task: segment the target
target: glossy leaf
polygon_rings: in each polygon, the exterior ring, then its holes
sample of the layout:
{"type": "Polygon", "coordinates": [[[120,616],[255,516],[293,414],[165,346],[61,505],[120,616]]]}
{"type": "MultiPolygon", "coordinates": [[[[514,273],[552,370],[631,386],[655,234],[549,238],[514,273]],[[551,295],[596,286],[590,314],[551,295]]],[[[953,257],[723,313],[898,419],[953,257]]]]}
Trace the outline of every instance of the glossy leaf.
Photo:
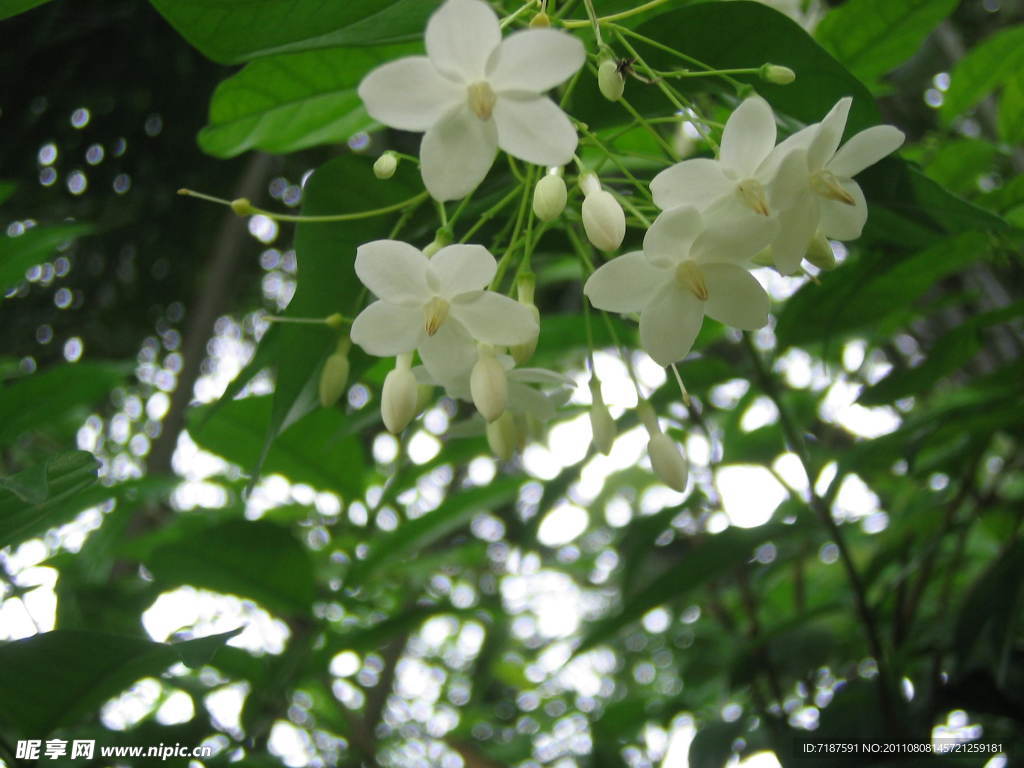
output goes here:
{"type": "Polygon", "coordinates": [[[416,47],[384,47],[345,49],[337,48],[271,56],[253,62],[218,86],[211,99],[209,120],[198,136],[199,145],[207,153],[217,157],[232,157],[250,149],[286,153],[321,144],[342,144],[358,132],[373,126],[355,90],[366,72],[382,63],[414,52],[416,47]]]}
{"type": "Polygon", "coordinates": [[[815,30],[815,37],[842,64],[864,82],[870,84],[914,55],[932,30],[956,8],[960,0],[903,0],[896,2],[889,0],[850,0],[839,6],[831,9],[815,30]]]}
{"type": "Polygon", "coordinates": [[[51,0],[0,0],[0,20],[6,19],[17,15],[44,4],[51,0]]]}
{"type": "Polygon", "coordinates": [[[999,104],[998,124],[1000,137],[1008,143],[1019,145],[1024,143],[1024,74],[1017,73],[1008,79],[1002,93],[999,104]]]}
{"type": "Polygon", "coordinates": [[[421,36],[428,17],[440,4],[440,0],[351,0],[325,4],[319,0],[294,0],[285,4],[272,0],[150,0],[154,6],[186,40],[208,57],[222,64],[234,64],[273,54],[346,46],[370,46],[408,41],[421,36]]]}
{"type": "Polygon", "coordinates": [[[939,112],[943,120],[947,124],[973,107],[995,89],[1024,69],[1024,24],[1019,26],[1002,29],[974,48],[958,62],[951,74],[950,86],[944,95],[944,100],[939,112]]]}

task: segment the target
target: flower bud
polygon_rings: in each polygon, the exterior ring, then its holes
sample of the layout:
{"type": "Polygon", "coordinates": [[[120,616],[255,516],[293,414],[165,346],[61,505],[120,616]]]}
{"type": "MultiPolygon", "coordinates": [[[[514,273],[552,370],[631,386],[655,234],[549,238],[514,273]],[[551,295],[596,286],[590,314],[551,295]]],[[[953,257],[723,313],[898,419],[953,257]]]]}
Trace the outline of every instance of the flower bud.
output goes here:
{"type": "Polygon", "coordinates": [[[252,205],[250,200],[246,198],[233,199],[229,204],[231,209],[237,216],[242,217],[253,215],[257,212],[252,205]]]}
{"type": "Polygon", "coordinates": [[[547,13],[541,11],[534,16],[529,23],[529,28],[538,29],[547,28],[551,26],[550,18],[547,13]]]}
{"type": "Polygon", "coordinates": [[[350,372],[350,366],[347,351],[337,351],[328,356],[324,363],[319,380],[318,393],[321,406],[327,408],[336,404],[344,392],[350,372]]]}
{"type": "Polygon", "coordinates": [[[398,365],[388,373],[385,379],[382,392],[381,409],[382,419],[387,430],[394,434],[399,434],[411,422],[415,415],[418,397],[418,387],[415,377],[406,363],[399,359],[398,365]]]}
{"type": "Polygon", "coordinates": [[[621,245],[625,234],[625,215],[621,206],[609,192],[601,190],[586,195],[582,207],[582,215],[584,227],[588,238],[595,247],[603,251],[614,251],[621,245]]]}
{"type": "Polygon", "coordinates": [[[470,382],[471,395],[475,406],[487,422],[494,422],[504,413],[507,400],[507,382],[504,368],[491,351],[482,349],[476,363],[471,371],[470,382]]]}
{"type": "Polygon", "coordinates": [[[684,457],[680,446],[667,435],[659,431],[652,436],[648,444],[648,452],[653,469],[661,481],[677,492],[683,492],[686,488],[688,477],[688,463],[684,457]]]}
{"type": "Polygon", "coordinates": [[[434,401],[434,393],[435,387],[430,384],[420,383],[417,387],[417,392],[416,413],[421,413],[434,401]]]}
{"type": "Polygon", "coordinates": [[[547,174],[538,181],[534,189],[532,205],[534,214],[543,222],[549,222],[557,218],[561,213],[566,205],[567,195],[566,185],[562,177],[556,174],[547,174]]]}
{"type": "Polygon", "coordinates": [[[377,178],[382,180],[391,178],[394,174],[398,165],[398,158],[394,153],[389,151],[384,153],[377,158],[373,165],[373,170],[374,174],[377,178]]]}
{"type": "Polygon", "coordinates": [[[759,76],[767,82],[779,85],[786,85],[794,82],[796,78],[796,74],[791,68],[779,65],[769,64],[765,64],[760,69],[759,76]]]}
{"type": "Polygon", "coordinates": [[[617,433],[616,425],[601,395],[600,383],[594,376],[591,380],[590,386],[593,400],[589,415],[592,428],[592,438],[594,446],[604,455],[609,455],[617,433]]]}
{"type": "Polygon", "coordinates": [[[596,174],[592,172],[585,172],[579,176],[578,183],[580,189],[583,193],[585,197],[601,190],[600,182],[596,174]]]}
{"type": "Polygon", "coordinates": [[[606,59],[599,65],[598,72],[598,84],[601,94],[610,101],[618,101],[622,97],[624,92],[625,82],[623,77],[619,70],[617,62],[613,59],[606,59]]]}
{"type": "Polygon", "coordinates": [[[819,232],[815,236],[812,240],[805,255],[806,260],[822,271],[829,271],[835,268],[837,262],[831,246],[827,239],[819,232]]]}
{"type": "Polygon", "coordinates": [[[491,450],[497,458],[503,461],[509,461],[520,447],[520,432],[514,416],[511,412],[506,411],[496,420],[486,425],[486,434],[489,446],[491,450]]]}

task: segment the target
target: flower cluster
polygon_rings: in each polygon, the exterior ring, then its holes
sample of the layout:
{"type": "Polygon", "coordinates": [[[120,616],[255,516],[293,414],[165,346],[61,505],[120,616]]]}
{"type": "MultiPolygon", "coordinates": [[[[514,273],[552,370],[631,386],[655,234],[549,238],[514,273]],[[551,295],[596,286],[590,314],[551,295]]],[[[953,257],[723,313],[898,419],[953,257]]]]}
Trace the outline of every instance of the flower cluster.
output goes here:
{"type": "MultiPolygon", "coordinates": [[[[547,28],[547,16],[503,39],[499,19],[482,0],[448,0],[430,18],[425,35],[426,56],[407,57],[376,68],[358,87],[370,116],[392,128],[424,132],[418,158],[425,188],[439,204],[469,196],[489,173],[499,150],[541,168],[533,188],[530,217],[548,227],[562,218],[566,227],[580,227],[594,248],[610,257],[621,247],[629,226],[645,226],[642,248],[604,261],[586,280],[581,291],[596,309],[638,318],[640,346],[658,363],[668,367],[689,355],[706,316],[740,330],[755,330],[767,324],[772,301],[751,270],[768,263],[784,274],[795,274],[805,256],[821,266],[831,241],[859,238],[867,217],[867,203],[853,176],[901,146],[904,134],[890,125],[868,128],[841,144],[852,99],[842,98],[824,118],[778,142],[777,120],[769,103],[755,94],[740,102],[726,122],[716,157],[687,159],[662,170],[642,192],[661,211],[650,225],[627,195],[607,185],[575,155],[579,138],[573,122],[545,93],[577,74],[587,59],[583,44],[568,32],[547,28]],[[565,179],[570,162],[578,167],[578,193],[568,190],[565,179]]],[[[528,243],[519,272],[517,300],[501,293],[496,259],[481,244],[432,245],[424,251],[394,239],[363,244],[356,253],[355,274],[377,298],[352,321],[350,339],[371,355],[397,358],[383,385],[381,415],[388,430],[401,432],[422,408],[424,387],[442,386],[449,396],[473,402],[485,422],[492,450],[506,460],[521,448],[529,423],[549,419],[571,390],[571,380],[552,371],[515,367],[528,361],[536,347],[541,316],[534,305],[528,243]]],[[[686,488],[688,468],[679,445],[663,432],[651,406],[641,396],[639,415],[648,432],[651,465],[663,482],[680,492],[686,488]]],[[[615,438],[615,423],[603,401],[599,381],[591,377],[591,421],[596,449],[608,453],[615,438]]],[[[624,99],[624,72],[604,46],[594,53],[599,90],[611,103],[624,99]]],[[[336,398],[347,338],[332,356],[320,386],[324,403],[336,398]]],[[[751,72],[781,85],[794,79],[790,69],[768,64],[751,72]]],[[[391,177],[397,157],[385,152],[373,169],[380,179],[391,177]]],[[[580,257],[589,266],[593,251],[580,257]]]]}

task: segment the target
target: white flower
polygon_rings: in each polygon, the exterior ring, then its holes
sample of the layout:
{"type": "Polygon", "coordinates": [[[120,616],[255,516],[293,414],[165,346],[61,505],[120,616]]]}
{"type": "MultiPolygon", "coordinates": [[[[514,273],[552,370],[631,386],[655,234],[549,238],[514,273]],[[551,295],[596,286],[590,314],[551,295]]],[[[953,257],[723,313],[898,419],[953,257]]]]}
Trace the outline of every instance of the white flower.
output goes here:
{"type": "Polygon", "coordinates": [[[803,164],[787,156],[794,147],[775,149],[776,125],[771,107],[761,97],[752,97],[745,100],[726,121],[718,159],[700,158],[683,161],[659,173],[650,184],[655,204],[663,210],[689,205],[703,211],[715,206],[722,218],[733,218],[751,211],[766,218],[790,206],[798,190],[803,164]]]}
{"type": "Polygon", "coordinates": [[[823,120],[796,133],[780,144],[777,149],[780,153],[803,151],[806,162],[801,178],[801,186],[792,207],[780,215],[780,236],[772,245],[773,257],[779,271],[788,274],[796,270],[817,231],[830,239],[853,240],[860,236],[868,215],[867,205],[862,190],[852,177],[899,148],[906,137],[900,130],[890,125],[874,126],[856,134],[839,147],[852,100],[847,96],[838,102],[823,120]]]}
{"type": "Polygon", "coordinates": [[[530,309],[505,296],[484,290],[495,274],[497,262],[483,246],[461,244],[444,247],[429,259],[419,250],[403,241],[379,240],[359,246],[354,268],[361,281],[380,299],[367,307],[354,319],[350,338],[371,355],[393,356],[418,350],[423,363],[435,380],[440,381],[469,372],[477,357],[476,342],[504,346],[526,342],[538,333],[538,326],[530,309]]]}
{"type": "Polygon", "coordinates": [[[734,222],[731,227],[706,229],[699,212],[690,206],[667,211],[658,217],[645,236],[642,252],[631,252],[606,263],[592,274],[584,286],[584,292],[596,308],[619,313],[640,313],[640,338],[643,348],[662,366],[681,360],[690,351],[706,314],[723,323],[745,330],[760,328],[767,322],[770,300],[761,285],[741,265],[772,239],[778,227],[774,221],[760,216],[745,217],[734,222]]]}
{"type": "Polygon", "coordinates": [[[494,160],[498,148],[529,163],[548,166],[563,165],[571,160],[577,144],[576,132],[563,110],[542,94],[576,73],[586,59],[582,42],[567,34],[551,29],[531,29],[515,33],[502,41],[497,15],[481,0],[449,0],[430,17],[425,36],[427,56],[406,57],[374,69],[361,81],[358,91],[370,116],[386,125],[403,130],[426,132],[421,145],[421,169],[425,185],[434,198],[441,201],[462,198],[484,179],[494,160]]]}

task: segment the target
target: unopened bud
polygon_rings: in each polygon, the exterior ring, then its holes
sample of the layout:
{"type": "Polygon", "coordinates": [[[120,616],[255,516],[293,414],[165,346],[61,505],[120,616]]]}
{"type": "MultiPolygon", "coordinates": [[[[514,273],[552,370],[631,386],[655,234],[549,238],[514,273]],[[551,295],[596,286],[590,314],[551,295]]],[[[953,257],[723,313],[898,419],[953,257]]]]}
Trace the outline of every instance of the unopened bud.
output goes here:
{"type": "Polygon", "coordinates": [[[386,375],[382,391],[381,413],[384,424],[388,431],[394,434],[399,434],[412,420],[415,416],[418,396],[418,387],[415,377],[405,362],[400,359],[398,365],[386,375]]]}
{"type": "Polygon", "coordinates": [[[611,59],[606,59],[599,65],[598,72],[598,84],[601,94],[610,101],[618,101],[623,96],[625,84],[624,79],[615,60],[611,59]]]}
{"type": "Polygon", "coordinates": [[[490,449],[499,460],[506,461],[510,460],[515,454],[520,445],[520,431],[514,416],[511,412],[506,411],[498,419],[486,425],[486,435],[490,449]]]}
{"type": "Polygon", "coordinates": [[[383,153],[373,164],[373,170],[374,174],[377,178],[382,180],[391,178],[394,174],[398,165],[398,157],[391,151],[383,153]]]}
{"type": "Polygon", "coordinates": [[[822,271],[828,271],[834,269],[836,265],[836,261],[835,254],[828,240],[819,232],[815,236],[812,240],[805,255],[806,260],[822,271]]]}
{"type": "Polygon", "coordinates": [[[538,29],[547,28],[551,26],[550,18],[547,13],[541,11],[534,16],[529,23],[530,28],[538,29]]]}
{"type": "Polygon", "coordinates": [[[504,368],[490,350],[481,349],[478,359],[471,372],[470,381],[470,390],[474,405],[487,422],[495,422],[505,411],[507,399],[507,382],[504,368]]]}
{"type": "Polygon", "coordinates": [[[327,408],[336,404],[344,392],[350,374],[350,365],[347,352],[338,351],[328,356],[324,363],[319,380],[318,393],[321,406],[327,408]]]}
{"type": "Polygon", "coordinates": [[[582,215],[584,227],[589,240],[598,249],[604,251],[613,251],[619,248],[625,236],[625,215],[622,207],[608,191],[599,190],[586,196],[582,205],[582,215]]]}
{"type": "Polygon", "coordinates": [[[255,214],[255,209],[247,198],[238,198],[230,202],[230,206],[233,212],[238,216],[243,217],[255,214]]]}
{"type": "Polygon", "coordinates": [[[688,463],[683,455],[681,447],[667,435],[660,431],[652,435],[648,445],[648,453],[653,468],[659,479],[669,487],[678,492],[683,492],[686,488],[688,477],[688,463]]]}
{"type": "Polygon", "coordinates": [[[580,189],[583,193],[585,197],[597,192],[601,191],[601,184],[596,174],[592,172],[586,172],[579,176],[578,183],[580,189]]]}
{"type": "Polygon", "coordinates": [[[603,455],[609,455],[617,433],[616,425],[601,395],[600,384],[596,377],[591,379],[592,404],[589,415],[592,428],[593,444],[603,455]]]}
{"type": "Polygon", "coordinates": [[[544,222],[549,222],[557,218],[562,212],[566,204],[567,196],[567,191],[565,183],[562,177],[556,174],[549,174],[542,177],[535,185],[532,204],[533,211],[537,218],[544,222]]]}
{"type": "Polygon", "coordinates": [[[421,413],[431,404],[434,398],[434,393],[435,387],[429,384],[419,383],[417,389],[416,413],[421,413]]]}
{"type": "Polygon", "coordinates": [[[760,69],[759,76],[767,82],[779,85],[786,85],[794,82],[796,78],[796,74],[791,68],[779,65],[769,64],[765,64],[760,69]]]}

